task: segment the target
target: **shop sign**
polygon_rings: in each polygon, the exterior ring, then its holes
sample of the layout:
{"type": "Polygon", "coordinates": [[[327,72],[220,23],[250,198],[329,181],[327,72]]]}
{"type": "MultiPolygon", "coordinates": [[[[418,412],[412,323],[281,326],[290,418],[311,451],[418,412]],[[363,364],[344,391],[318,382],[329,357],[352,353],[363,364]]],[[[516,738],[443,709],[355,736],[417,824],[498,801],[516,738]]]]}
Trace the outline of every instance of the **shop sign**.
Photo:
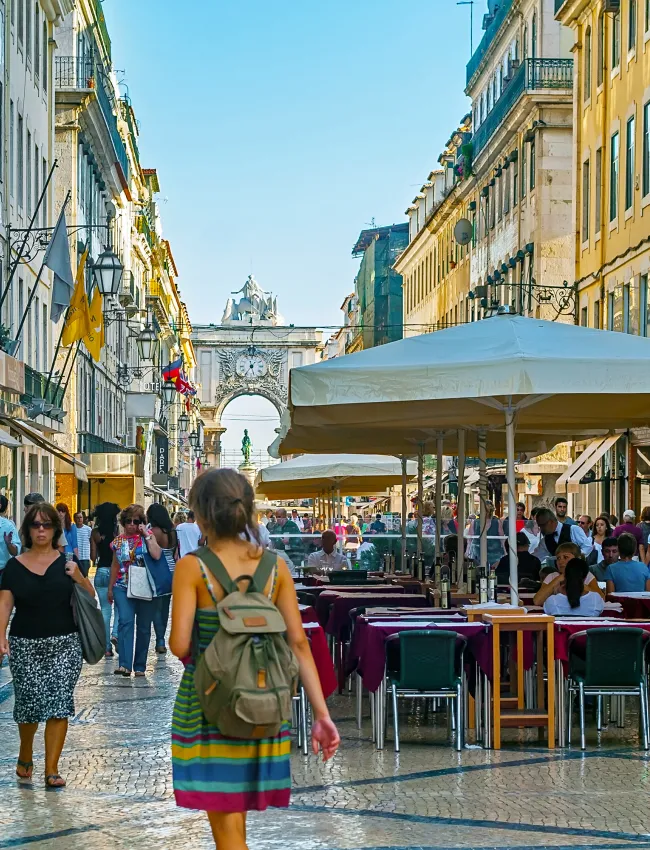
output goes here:
{"type": "Polygon", "coordinates": [[[167,436],[158,436],[156,439],[156,451],[155,470],[157,474],[164,474],[168,473],[169,453],[169,442],[167,436]]]}
{"type": "Polygon", "coordinates": [[[25,372],[24,363],[8,355],[4,352],[0,351],[0,388],[23,395],[25,391],[25,372]]]}

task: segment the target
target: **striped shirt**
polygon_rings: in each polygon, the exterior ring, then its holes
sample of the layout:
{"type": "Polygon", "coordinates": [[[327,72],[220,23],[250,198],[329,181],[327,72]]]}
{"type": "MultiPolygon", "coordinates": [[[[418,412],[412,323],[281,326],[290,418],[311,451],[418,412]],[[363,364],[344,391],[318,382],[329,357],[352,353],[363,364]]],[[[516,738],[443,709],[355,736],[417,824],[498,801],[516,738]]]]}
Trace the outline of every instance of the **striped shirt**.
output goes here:
{"type": "Polygon", "coordinates": [[[78,556],[79,560],[90,560],[91,555],[90,546],[90,541],[92,530],[89,526],[83,525],[80,527],[76,527],[77,535],[77,540],[78,556]]]}

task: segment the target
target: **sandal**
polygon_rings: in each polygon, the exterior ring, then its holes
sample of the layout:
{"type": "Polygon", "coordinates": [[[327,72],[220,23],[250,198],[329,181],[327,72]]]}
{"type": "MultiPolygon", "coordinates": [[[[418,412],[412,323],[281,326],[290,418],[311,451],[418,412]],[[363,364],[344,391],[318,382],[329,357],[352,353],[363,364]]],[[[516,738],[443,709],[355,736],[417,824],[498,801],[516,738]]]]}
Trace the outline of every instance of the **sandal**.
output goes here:
{"type": "Polygon", "coordinates": [[[114,675],[123,675],[127,672],[125,667],[118,667],[113,671],[114,675]]]}
{"type": "Polygon", "coordinates": [[[146,677],[146,672],[144,671],[136,671],[135,673],[135,677],[146,677]]]}
{"type": "Polygon", "coordinates": [[[52,774],[45,777],[45,784],[47,788],[62,788],[66,786],[66,781],[58,774],[52,774]]]}
{"type": "Polygon", "coordinates": [[[31,781],[32,777],[33,767],[34,766],[32,761],[26,762],[19,759],[18,758],[17,763],[16,775],[20,781],[31,781]],[[24,770],[30,772],[23,775],[18,772],[18,767],[23,768],[24,770]]]}

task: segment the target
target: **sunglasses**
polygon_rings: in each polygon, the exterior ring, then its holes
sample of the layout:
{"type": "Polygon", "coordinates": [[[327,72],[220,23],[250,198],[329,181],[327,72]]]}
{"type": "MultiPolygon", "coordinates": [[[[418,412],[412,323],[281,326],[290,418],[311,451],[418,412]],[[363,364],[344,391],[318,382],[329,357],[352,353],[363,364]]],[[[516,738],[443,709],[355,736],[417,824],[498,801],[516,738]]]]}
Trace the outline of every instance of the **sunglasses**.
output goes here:
{"type": "Polygon", "coordinates": [[[125,522],[125,526],[130,525],[137,525],[142,524],[146,521],[145,520],[144,518],[135,518],[128,520],[125,522]]]}
{"type": "Polygon", "coordinates": [[[45,522],[35,521],[30,524],[31,529],[37,530],[39,529],[50,530],[54,527],[52,522],[45,522]]]}

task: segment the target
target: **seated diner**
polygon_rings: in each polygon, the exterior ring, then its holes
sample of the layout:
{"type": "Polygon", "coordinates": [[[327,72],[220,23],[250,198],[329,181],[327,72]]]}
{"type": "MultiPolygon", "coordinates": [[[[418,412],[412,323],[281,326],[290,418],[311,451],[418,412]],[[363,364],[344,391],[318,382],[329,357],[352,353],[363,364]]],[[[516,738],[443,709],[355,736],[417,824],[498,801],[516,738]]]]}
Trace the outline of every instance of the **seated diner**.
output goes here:
{"type": "Polygon", "coordinates": [[[551,595],[561,592],[565,570],[568,563],[573,559],[578,559],[583,563],[585,570],[584,583],[587,588],[605,598],[594,575],[589,571],[579,546],[573,543],[566,542],[559,545],[556,550],[556,570],[545,577],[539,590],[534,596],[534,605],[542,606],[551,595]]]}
{"type": "Polygon", "coordinates": [[[545,600],[543,608],[546,614],[556,616],[566,616],[599,617],[604,609],[604,601],[600,593],[592,590],[587,586],[585,576],[588,571],[585,561],[579,558],[572,558],[566,565],[563,573],[559,577],[556,591],[545,600]]]}

